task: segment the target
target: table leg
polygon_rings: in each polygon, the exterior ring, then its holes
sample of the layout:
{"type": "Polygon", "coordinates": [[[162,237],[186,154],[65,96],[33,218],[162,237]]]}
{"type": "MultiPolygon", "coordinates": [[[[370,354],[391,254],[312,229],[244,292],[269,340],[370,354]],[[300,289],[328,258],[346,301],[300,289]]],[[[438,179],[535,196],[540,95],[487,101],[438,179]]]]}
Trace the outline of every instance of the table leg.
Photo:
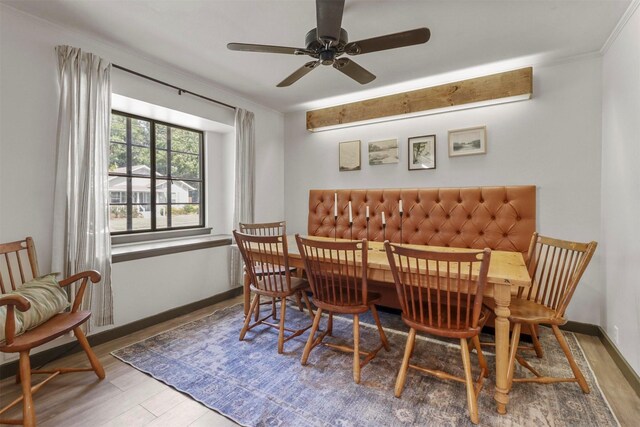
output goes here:
{"type": "Polygon", "coordinates": [[[509,352],[509,331],[510,327],[508,318],[510,314],[509,306],[511,297],[511,288],[509,284],[499,285],[494,285],[495,315],[496,313],[495,326],[496,358],[496,385],[494,399],[496,400],[498,413],[502,414],[506,414],[506,406],[509,400],[508,374],[509,352]]]}
{"type": "Polygon", "coordinates": [[[246,317],[249,314],[250,304],[250,276],[246,270],[245,268],[244,275],[243,291],[244,301],[244,313],[246,317]]]}

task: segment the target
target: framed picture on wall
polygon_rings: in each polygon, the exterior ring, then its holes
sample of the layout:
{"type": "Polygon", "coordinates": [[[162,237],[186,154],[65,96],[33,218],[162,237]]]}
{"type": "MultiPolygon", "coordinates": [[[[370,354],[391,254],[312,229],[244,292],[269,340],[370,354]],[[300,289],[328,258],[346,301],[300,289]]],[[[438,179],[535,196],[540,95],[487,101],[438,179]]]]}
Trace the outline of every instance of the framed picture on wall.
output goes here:
{"type": "Polygon", "coordinates": [[[481,154],[486,154],[486,126],[477,127],[454,130],[450,130],[448,134],[449,157],[481,154]]]}
{"type": "Polygon", "coordinates": [[[398,139],[389,139],[369,143],[369,164],[372,165],[399,163],[398,143],[398,139]]]}
{"type": "Polygon", "coordinates": [[[408,169],[412,170],[436,169],[436,135],[428,135],[426,136],[409,137],[408,142],[408,169]]]}
{"type": "Polygon", "coordinates": [[[361,140],[355,140],[353,141],[339,142],[339,171],[355,171],[361,169],[361,140]]]}

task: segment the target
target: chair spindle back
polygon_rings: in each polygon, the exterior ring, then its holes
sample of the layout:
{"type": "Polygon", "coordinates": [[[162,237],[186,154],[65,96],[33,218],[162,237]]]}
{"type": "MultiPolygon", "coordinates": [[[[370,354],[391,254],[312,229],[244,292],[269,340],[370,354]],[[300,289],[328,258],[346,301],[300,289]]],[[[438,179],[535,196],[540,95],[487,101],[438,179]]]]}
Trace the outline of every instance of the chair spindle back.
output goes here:
{"type": "Polygon", "coordinates": [[[308,280],[315,300],[328,304],[345,306],[350,305],[368,305],[367,296],[367,269],[361,267],[367,265],[367,259],[368,245],[366,240],[358,241],[322,241],[303,238],[296,234],[296,239],[300,254],[303,260],[308,280]]]}
{"type": "Polygon", "coordinates": [[[34,243],[32,237],[27,237],[26,240],[0,244],[0,293],[3,294],[14,290],[22,284],[34,278],[39,277],[39,272],[34,243]]]}
{"type": "Polygon", "coordinates": [[[534,232],[527,257],[529,272],[532,278],[532,285],[525,294],[523,298],[534,301],[556,311],[558,317],[562,317],[570,301],[579,281],[587,267],[597,247],[597,242],[581,243],[568,241],[541,236],[534,232]]]}
{"type": "Polygon", "coordinates": [[[233,233],[239,249],[243,257],[246,268],[251,278],[252,285],[259,289],[274,293],[291,293],[291,279],[287,253],[288,255],[287,239],[286,235],[267,236],[242,233],[234,230],[233,233]]]}
{"type": "Polygon", "coordinates": [[[411,321],[434,329],[445,330],[471,330],[477,328],[482,306],[483,293],[486,282],[491,253],[489,249],[479,252],[457,253],[449,253],[414,249],[392,244],[387,241],[385,247],[404,317],[411,321]]]}
{"type": "Polygon", "coordinates": [[[264,236],[271,236],[286,235],[286,221],[279,221],[281,222],[258,223],[239,223],[239,228],[241,233],[253,235],[264,236]]]}

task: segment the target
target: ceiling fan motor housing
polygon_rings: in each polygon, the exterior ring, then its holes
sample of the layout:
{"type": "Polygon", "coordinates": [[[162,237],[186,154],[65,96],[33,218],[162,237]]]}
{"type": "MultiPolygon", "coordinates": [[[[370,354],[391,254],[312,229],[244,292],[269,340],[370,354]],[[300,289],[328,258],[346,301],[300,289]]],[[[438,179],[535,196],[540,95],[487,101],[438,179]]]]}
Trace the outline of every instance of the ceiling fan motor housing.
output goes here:
{"type": "Polygon", "coordinates": [[[346,30],[341,29],[340,34],[340,39],[336,42],[332,42],[327,49],[325,42],[318,38],[317,28],[315,28],[306,33],[305,42],[307,50],[313,51],[318,55],[318,59],[322,62],[323,65],[330,65],[334,63],[335,58],[344,52],[344,48],[348,42],[348,34],[346,30]]]}

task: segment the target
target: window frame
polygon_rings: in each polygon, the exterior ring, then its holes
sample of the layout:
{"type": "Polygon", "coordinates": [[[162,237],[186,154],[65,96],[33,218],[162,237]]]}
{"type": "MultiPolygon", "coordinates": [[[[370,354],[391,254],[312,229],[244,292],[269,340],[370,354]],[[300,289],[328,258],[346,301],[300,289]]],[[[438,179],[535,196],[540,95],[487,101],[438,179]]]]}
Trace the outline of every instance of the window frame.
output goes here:
{"type": "MultiPolygon", "coordinates": [[[[123,177],[127,180],[126,203],[111,204],[111,195],[109,191],[109,216],[112,206],[124,206],[127,211],[127,230],[119,231],[110,231],[110,236],[123,236],[144,233],[161,233],[179,230],[205,229],[206,192],[205,177],[205,156],[204,131],[183,126],[151,118],[112,109],[110,113],[110,127],[113,115],[118,115],[126,118],[125,127],[125,142],[112,141],[110,131],[109,140],[109,148],[114,144],[120,144],[124,146],[127,154],[126,173],[113,173],[108,170],[108,177],[123,177]],[[171,158],[174,152],[171,148],[171,128],[179,129],[199,134],[199,178],[173,178],[171,171],[171,158]],[[174,203],[168,196],[166,203],[161,203],[167,209],[167,227],[157,228],[157,194],[156,183],[158,179],[171,183],[181,181],[188,183],[200,183],[199,203],[174,203]],[[150,123],[150,139],[149,143],[150,157],[150,170],[148,176],[132,173],[132,147],[140,146],[132,143],[131,119],[142,120],[150,123]],[[150,228],[131,230],[133,218],[133,207],[140,203],[133,203],[132,178],[142,178],[150,180],[150,204],[150,228]],[[199,221],[197,225],[177,226],[171,226],[171,211],[172,205],[184,205],[182,204],[199,205],[199,221]],[[158,178],[156,171],[156,125],[167,126],[167,147],[161,149],[167,151],[167,174],[158,178]]],[[[179,151],[174,151],[178,154],[195,154],[179,151]]]]}

